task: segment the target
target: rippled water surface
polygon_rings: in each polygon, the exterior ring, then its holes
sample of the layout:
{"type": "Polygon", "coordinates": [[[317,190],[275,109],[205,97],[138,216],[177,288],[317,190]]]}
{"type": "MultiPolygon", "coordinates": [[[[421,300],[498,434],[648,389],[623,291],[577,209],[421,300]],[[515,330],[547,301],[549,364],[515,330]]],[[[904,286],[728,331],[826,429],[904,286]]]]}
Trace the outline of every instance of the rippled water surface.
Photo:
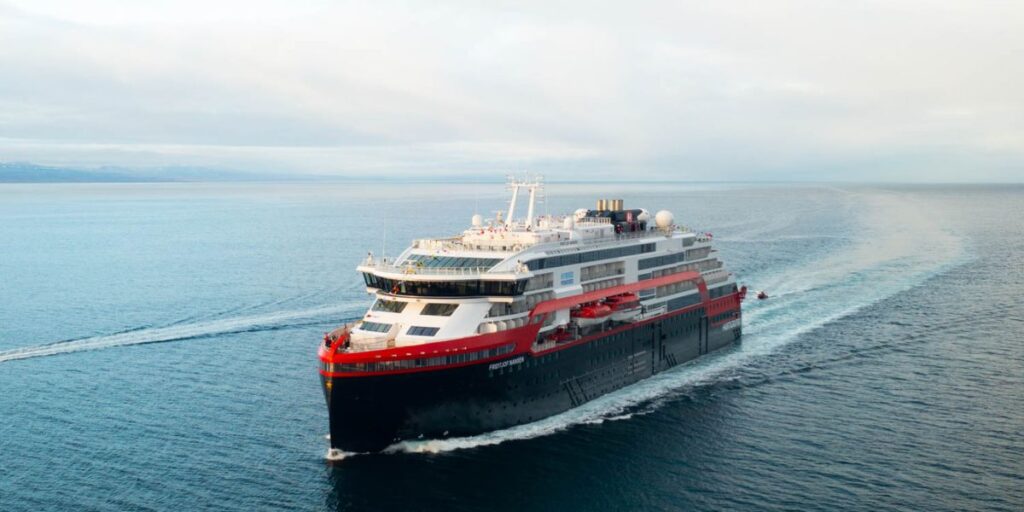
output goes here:
{"type": "Polygon", "coordinates": [[[349,457],[333,465],[325,464],[327,417],[316,374],[315,347],[323,332],[362,313],[370,301],[353,268],[368,250],[397,254],[414,237],[452,234],[466,225],[475,210],[486,215],[505,206],[500,185],[259,184],[0,185],[0,510],[171,510],[334,509],[555,510],[693,509],[1022,510],[1024,500],[1024,188],[973,186],[731,185],[550,185],[541,211],[561,212],[591,205],[597,197],[622,197],[627,205],[674,211],[677,221],[714,234],[721,258],[752,289],[767,289],[773,298],[745,303],[744,338],[739,345],[540,422],[471,438],[404,442],[383,455],[349,457]]]}

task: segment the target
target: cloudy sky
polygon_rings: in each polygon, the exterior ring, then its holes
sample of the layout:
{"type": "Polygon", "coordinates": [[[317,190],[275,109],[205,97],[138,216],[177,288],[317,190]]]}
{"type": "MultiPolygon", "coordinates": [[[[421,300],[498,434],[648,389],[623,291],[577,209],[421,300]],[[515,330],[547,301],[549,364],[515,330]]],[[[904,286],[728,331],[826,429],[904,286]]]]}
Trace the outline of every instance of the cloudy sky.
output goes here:
{"type": "Polygon", "coordinates": [[[518,170],[541,171],[551,178],[636,176],[688,180],[1024,181],[1024,2],[971,0],[751,1],[589,2],[512,2],[162,1],[0,1],[0,160],[74,166],[204,166],[267,172],[334,174],[484,174],[518,170]]]}

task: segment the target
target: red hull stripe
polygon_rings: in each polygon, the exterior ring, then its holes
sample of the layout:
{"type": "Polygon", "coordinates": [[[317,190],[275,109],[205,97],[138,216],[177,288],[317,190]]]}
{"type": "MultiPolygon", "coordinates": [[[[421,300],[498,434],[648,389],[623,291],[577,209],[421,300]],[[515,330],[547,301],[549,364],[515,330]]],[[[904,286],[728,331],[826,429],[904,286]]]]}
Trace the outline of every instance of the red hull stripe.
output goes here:
{"type": "MultiPolygon", "coordinates": [[[[321,344],[319,353],[321,361],[335,363],[370,363],[393,360],[412,359],[424,357],[441,356],[479,350],[511,343],[516,343],[517,347],[514,353],[520,352],[524,343],[527,349],[539,331],[541,324],[537,323],[494,333],[488,333],[459,339],[413,346],[362,352],[332,352],[321,344]]],[[[335,346],[341,344],[336,342],[335,346]]]]}

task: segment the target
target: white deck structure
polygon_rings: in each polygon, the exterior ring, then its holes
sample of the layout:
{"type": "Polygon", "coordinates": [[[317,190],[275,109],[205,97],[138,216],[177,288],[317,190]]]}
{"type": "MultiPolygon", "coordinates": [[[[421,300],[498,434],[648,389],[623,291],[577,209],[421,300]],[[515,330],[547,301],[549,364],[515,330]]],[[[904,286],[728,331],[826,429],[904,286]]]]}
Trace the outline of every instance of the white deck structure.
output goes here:
{"type": "MultiPolygon", "coordinates": [[[[523,326],[528,311],[540,301],[564,297],[682,271],[697,270],[703,273],[710,291],[736,287],[732,274],[723,269],[710,244],[710,238],[677,226],[670,212],[661,211],[653,218],[645,209],[623,210],[622,200],[600,200],[596,210],[580,209],[570,216],[535,215],[535,205],[543,189],[541,180],[509,180],[512,197],[506,214],[485,221],[479,214],[472,217],[470,227],[457,236],[416,240],[394,260],[375,258],[372,254],[358,267],[376,301],[364,317],[351,328],[350,351],[411,346],[523,326]],[[523,190],[528,194],[527,215],[521,219],[515,217],[517,203],[523,190]]],[[[641,304],[652,311],[672,301],[696,300],[697,292],[690,282],[640,292],[641,304]]],[[[543,330],[566,326],[571,320],[569,310],[558,311],[543,330]]]]}

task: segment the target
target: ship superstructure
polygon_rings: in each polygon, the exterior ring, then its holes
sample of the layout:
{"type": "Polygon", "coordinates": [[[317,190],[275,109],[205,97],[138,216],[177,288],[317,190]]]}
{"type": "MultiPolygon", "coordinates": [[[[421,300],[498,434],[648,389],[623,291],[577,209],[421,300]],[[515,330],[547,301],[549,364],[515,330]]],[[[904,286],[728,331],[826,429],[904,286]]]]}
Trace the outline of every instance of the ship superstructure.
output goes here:
{"type": "Polygon", "coordinates": [[[375,301],[361,320],[327,334],[319,352],[322,381],[330,412],[332,450],[374,451],[404,439],[470,435],[541,419],[726,345],[740,337],[740,303],[745,293],[718,259],[709,236],[676,226],[672,213],[625,208],[621,200],[599,200],[594,209],[582,208],[567,216],[536,215],[535,207],[543,184],[536,180],[509,182],[512,197],[508,209],[489,220],[474,214],[469,228],[454,237],[417,240],[393,260],[369,254],[358,269],[375,301]],[[515,211],[521,195],[528,195],[526,215],[517,219],[515,211]]]}

